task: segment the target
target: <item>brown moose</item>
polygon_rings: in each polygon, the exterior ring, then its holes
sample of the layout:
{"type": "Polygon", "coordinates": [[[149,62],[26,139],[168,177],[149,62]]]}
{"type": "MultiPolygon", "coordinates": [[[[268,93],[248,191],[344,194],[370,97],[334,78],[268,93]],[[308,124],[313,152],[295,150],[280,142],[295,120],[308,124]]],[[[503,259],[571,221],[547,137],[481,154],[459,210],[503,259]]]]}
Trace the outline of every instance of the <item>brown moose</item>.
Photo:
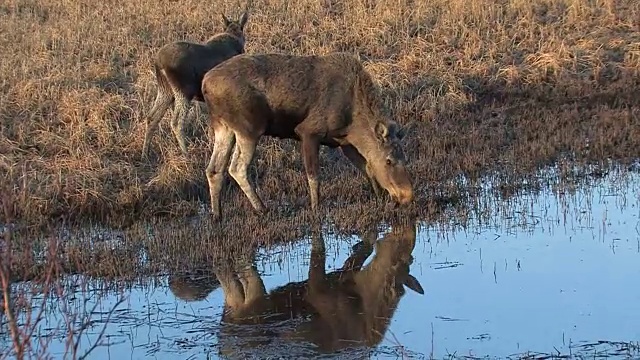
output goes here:
{"type": "Polygon", "coordinates": [[[229,20],[223,13],[224,31],[211,37],[203,44],[181,41],[174,42],[164,46],[158,51],[154,64],[155,75],[158,87],[154,103],[146,118],[146,130],[142,153],[143,157],[147,156],[152,136],[157,129],[160,121],[170,106],[174,103],[173,116],[171,122],[171,128],[178,142],[182,154],[187,157],[187,149],[184,131],[184,121],[191,107],[191,100],[203,101],[201,90],[201,82],[206,72],[226,60],[244,52],[245,39],[244,28],[248,19],[248,14],[246,10],[238,21],[229,20]]]}
{"type": "Polygon", "coordinates": [[[206,170],[211,200],[211,212],[214,218],[220,218],[220,195],[226,169],[248,198],[256,211],[262,213],[267,209],[247,178],[247,169],[253,158],[258,141],[263,135],[299,140],[309,186],[311,207],[314,211],[318,208],[319,196],[318,184],[319,148],[320,144],[333,148],[340,147],[345,156],[359,169],[367,174],[376,195],[380,195],[379,185],[386,190],[397,203],[406,204],[413,200],[413,187],[411,178],[405,167],[405,157],[400,143],[405,131],[395,122],[390,120],[376,86],[357,58],[341,52],[322,56],[299,56],[279,54],[244,54],[227,60],[206,73],[202,83],[202,93],[211,117],[210,124],[214,134],[214,149],[206,170]]]}

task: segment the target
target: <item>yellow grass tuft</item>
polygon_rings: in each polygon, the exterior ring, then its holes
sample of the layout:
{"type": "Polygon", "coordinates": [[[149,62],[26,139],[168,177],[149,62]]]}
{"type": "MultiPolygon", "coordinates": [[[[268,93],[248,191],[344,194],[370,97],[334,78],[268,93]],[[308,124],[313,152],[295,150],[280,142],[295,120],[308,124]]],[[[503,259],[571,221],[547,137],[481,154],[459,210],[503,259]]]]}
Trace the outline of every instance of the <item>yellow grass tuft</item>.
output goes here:
{"type": "MultiPolygon", "coordinates": [[[[381,91],[396,121],[410,126],[407,149],[416,183],[419,208],[426,208],[436,188],[461,174],[474,175],[491,170],[529,172],[573,152],[578,160],[592,161],[608,158],[627,161],[638,157],[640,146],[638,80],[640,73],[640,3],[632,0],[402,0],[389,2],[372,0],[303,0],[299,2],[254,0],[247,28],[247,53],[276,52],[299,54],[324,54],[338,50],[358,54],[381,87],[381,91]]],[[[156,93],[150,65],[158,47],[175,40],[203,41],[221,29],[220,11],[235,16],[242,10],[235,1],[202,2],[195,0],[160,1],[4,0],[0,9],[0,191],[15,200],[18,219],[36,223],[57,215],[98,218],[169,213],[182,217],[198,208],[198,201],[208,203],[204,170],[212,147],[206,140],[206,108],[196,120],[187,121],[191,158],[182,158],[165,119],[154,139],[150,162],[140,160],[145,116],[156,93]]],[[[293,204],[297,212],[307,206],[307,194],[297,143],[263,140],[251,171],[267,203],[293,204]]],[[[322,174],[323,203],[358,207],[370,200],[366,179],[332,151],[323,151],[322,174]]],[[[236,189],[225,195],[233,213],[243,217],[246,200],[236,189]]]]}

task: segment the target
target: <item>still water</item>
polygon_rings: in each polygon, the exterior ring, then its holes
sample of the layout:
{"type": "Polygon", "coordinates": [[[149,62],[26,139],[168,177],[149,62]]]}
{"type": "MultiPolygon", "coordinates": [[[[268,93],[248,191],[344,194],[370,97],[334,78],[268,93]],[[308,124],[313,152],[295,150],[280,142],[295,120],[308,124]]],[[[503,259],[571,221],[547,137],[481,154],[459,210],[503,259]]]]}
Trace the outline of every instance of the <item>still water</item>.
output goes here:
{"type": "MultiPolygon", "coordinates": [[[[104,328],[100,345],[90,354],[89,359],[157,359],[246,358],[297,358],[301,357],[380,358],[546,358],[550,356],[640,358],[640,176],[630,173],[623,178],[608,176],[585,187],[555,186],[502,201],[492,196],[477,200],[477,210],[465,224],[422,224],[396,229],[384,229],[364,237],[336,238],[328,235],[262,251],[254,267],[238,258],[232,267],[220,267],[216,276],[207,271],[185,278],[162,276],[123,292],[123,301],[106,321],[108,313],[118,300],[117,293],[93,290],[66,305],[93,308],[91,324],[82,336],[78,354],[92,346],[104,328]],[[313,273],[311,281],[292,285],[264,301],[262,285],[267,292],[289,283],[306,281],[310,276],[310,264],[321,264],[325,253],[327,273],[341,268],[352,253],[356,264],[366,257],[365,270],[327,279],[322,273],[313,273]],[[304,317],[288,322],[290,308],[272,309],[278,303],[298,304],[304,317]],[[236,311],[221,325],[225,295],[236,311]],[[300,304],[304,287],[313,288],[313,306],[300,304]],[[246,320],[247,315],[259,313],[270,315],[259,320],[246,320]],[[370,237],[380,239],[368,259],[370,237]],[[233,314],[245,319],[248,325],[233,325],[233,314]],[[370,346],[357,345],[365,338],[370,346]],[[308,315],[310,307],[315,309],[315,316],[308,315]],[[243,305],[255,300],[253,308],[243,305]]],[[[61,320],[59,305],[39,324],[39,334],[49,340],[47,352],[57,359],[65,354],[65,334],[54,330],[61,320]]]]}

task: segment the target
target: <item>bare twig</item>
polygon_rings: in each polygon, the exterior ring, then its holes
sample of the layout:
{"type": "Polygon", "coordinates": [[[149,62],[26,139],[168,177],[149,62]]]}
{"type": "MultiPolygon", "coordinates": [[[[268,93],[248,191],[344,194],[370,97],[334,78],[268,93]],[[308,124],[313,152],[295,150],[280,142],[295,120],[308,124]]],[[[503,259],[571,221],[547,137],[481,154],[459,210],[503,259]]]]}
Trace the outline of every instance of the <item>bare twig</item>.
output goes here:
{"type": "Polygon", "coordinates": [[[10,267],[11,231],[10,229],[5,233],[4,240],[4,250],[2,254],[2,261],[0,264],[0,283],[2,287],[4,313],[7,319],[7,324],[13,344],[15,353],[17,359],[24,359],[24,350],[23,341],[20,336],[20,332],[18,327],[13,309],[11,298],[11,282],[10,267]]]}
{"type": "MultiPolygon", "coordinates": [[[[105,333],[111,317],[114,312],[119,305],[124,302],[125,298],[121,297],[107,314],[107,318],[103,325],[101,330],[98,336],[93,345],[82,354],[78,359],[84,359],[94,350],[103,343],[101,341],[105,333]]],[[[77,343],[76,346],[77,348],[77,343]]]]}

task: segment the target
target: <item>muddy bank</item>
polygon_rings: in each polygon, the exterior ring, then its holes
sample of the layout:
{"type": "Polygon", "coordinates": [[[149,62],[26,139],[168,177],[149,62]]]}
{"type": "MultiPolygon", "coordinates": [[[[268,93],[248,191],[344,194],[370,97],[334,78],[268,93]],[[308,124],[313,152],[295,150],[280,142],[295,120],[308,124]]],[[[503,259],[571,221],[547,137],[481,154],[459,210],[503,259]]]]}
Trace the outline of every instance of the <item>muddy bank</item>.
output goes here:
{"type": "Polygon", "coordinates": [[[525,181],[513,184],[497,176],[484,176],[477,179],[459,178],[451,186],[453,197],[441,196],[432,202],[430,208],[388,213],[377,212],[375,207],[366,205],[335,207],[327,218],[314,217],[304,212],[288,216],[285,220],[278,214],[261,218],[249,213],[227,222],[215,223],[206,214],[177,219],[166,217],[136,221],[124,228],[106,226],[100,223],[70,222],[44,227],[10,227],[13,231],[7,231],[3,240],[3,258],[11,267],[14,280],[32,279],[43,275],[53,263],[59,273],[83,273],[88,275],[132,280],[146,275],[161,274],[168,270],[189,269],[216,261],[221,256],[231,256],[283,244],[294,243],[321,229],[339,239],[361,235],[372,229],[382,230],[395,223],[417,221],[423,226],[437,226],[445,231],[450,228],[469,226],[474,221],[489,221],[494,217],[513,210],[518,198],[552,190],[556,195],[572,194],[607,177],[622,185],[640,172],[618,165],[605,170],[601,167],[548,168],[536,174],[527,177],[525,181]]]}

